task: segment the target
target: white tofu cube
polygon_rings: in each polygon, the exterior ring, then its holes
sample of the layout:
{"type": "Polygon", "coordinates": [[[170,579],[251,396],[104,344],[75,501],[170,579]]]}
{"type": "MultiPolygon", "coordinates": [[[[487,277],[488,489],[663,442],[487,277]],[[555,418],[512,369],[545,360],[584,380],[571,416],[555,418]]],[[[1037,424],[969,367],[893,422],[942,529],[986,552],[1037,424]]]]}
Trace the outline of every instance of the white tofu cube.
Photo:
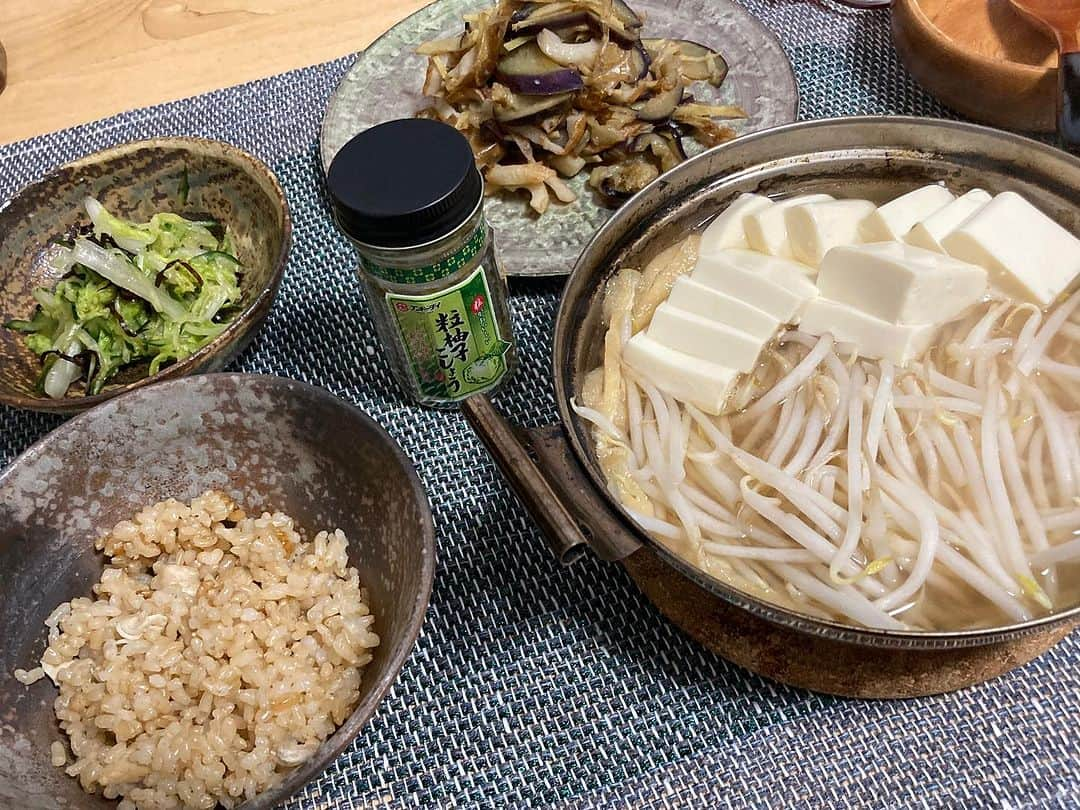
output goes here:
{"type": "Polygon", "coordinates": [[[710,258],[716,261],[724,262],[731,266],[763,275],[776,282],[791,286],[796,290],[808,295],[816,295],[815,269],[791,259],[762,254],[756,251],[732,249],[710,258]]]}
{"type": "Polygon", "coordinates": [[[767,254],[787,258],[792,258],[791,247],[787,232],[785,217],[788,210],[801,205],[832,200],[831,195],[821,194],[811,194],[798,196],[778,201],[773,204],[747,216],[744,221],[747,242],[752,250],[767,254]]]}
{"type": "Polygon", "coordinates": [[[686,312],[690,312],[746,332],[763,341],[768,341],[777,333],[780,322],[765,311],[725,293],[713,289],[687,276],[682,276],[674,282],[668,301],[671,305],[686,312]]]}
{"type": "Polygon", "coordinates": [[[818,297],[807,305],[799,329],[812,335],[820,335],[829,332],[837,342],[853,344],[860,356],[873,359],[886,359],[901,366],[924,354],[941,327],[936,324],[900,325],[881,320],[846,304],[818,297]]]}
{"type": "Polygon", "coordinates": [[[793,256],[798,261],[817,268],[826,253],[833,247],[860,243],[862,239],[859,234],[861,222],[876,210],[874,204],[867,200],[845,199],[800,205],[787,209],[785,213],[785,222],[793,256]]]}
{"type": "Polygon", "coordinates": [[[773,201],[765,196],[746,193],[740,195],[706,227],[703,233],[699,253],[711,253],[730,248],[749,249],[744,224],[745,218],[749,215],[760,211],[773,205],[773,201]]]}
{"type": "Polygon", "coordinates": [[[716,415],[721,412],[728,397],[731,385],[738,374],[736,370],[711,362],[692,357],[664,346],[643,332],[639,332],[630,339],[624,348],[623,358],[631,369],[661,390],[678,400],[692,404],[709,414],[716,415]]]}
{"type": "Polygon", "coordinates": [[[1006,192],[997,196],[945,238],[943,244],[950,256],[979,265],[989,271],[991,284],[1006,293],[1046,307],[1067,289],[1080,272],[1080,240],[1018,194],[1006,192]]]}
{"type": "Polygon", "coordinates": [[[686,353],[694,357],[716,363],[745,372],[751,371],[756,365],[764,341],[730,326],[676,308],[668,301],[658,307],[648,328],[647,334],[659,343],[669,348],[686,353]]]}
{"type": "Polygon", "coordinates": [[[861,234],[865,242],[891,241],[903,239],[912,227],[952,202],[956,197],[941,185],[928,185],[903,195],[883,205],[865,219],[861,227],[861,234]]]}
{"type": "Polygon", "coordinates": [[[945,237],[992,200],[992,195],[981,189],[974,189],[961,196],[914,226],[905,237],[905,241],[914,246],[940,253],[946,253],[942,243],[945,237]]]}
{"type": "Polygon", "coordinates": [[[847,304],[875,317],[894,324],[946,323],[986,294],[987,274],[981,267],[896,241],[835,248],[826,255],[818,274],[818,289],[822,297],[847,304]]]}
{"type": "Polygon", "coordinates": [[[691,277],[694,281],[762,310],[781,323],[795,323],[807,301],[817,296],[817,288],[807,268],[795,262],[750,251],[732,250],[699,258],[691,277]]]}

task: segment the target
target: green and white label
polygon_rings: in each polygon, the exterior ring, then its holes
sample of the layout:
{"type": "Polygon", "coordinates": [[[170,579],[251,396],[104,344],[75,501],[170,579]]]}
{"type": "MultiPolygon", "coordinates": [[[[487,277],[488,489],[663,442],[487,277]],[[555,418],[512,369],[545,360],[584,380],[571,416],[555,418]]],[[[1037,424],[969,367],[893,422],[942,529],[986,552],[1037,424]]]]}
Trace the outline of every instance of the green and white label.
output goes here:
{"type": "Polygon", "coordinates": [[[402,284],[420,284],[433,282],[455,274],[469,264],[483,248],[486,240],[486,224],[482,221],[465,242],[454,252],[441,258],[430,265],[409,268],[384,266],[367,257],[361,256],[361,263],[367,272],[385,281],[402,284]]]}
{"type": "Polygon", "coordinates": [[[500,332],[484,270],[481,265],[468,278],[448,289],[432,294],[415,296],[387,293],[386,298],[421,392],[426,396],[447,401],[456,401],[496,385],[506,372],[505,354],[511,345],[500,332]]]}

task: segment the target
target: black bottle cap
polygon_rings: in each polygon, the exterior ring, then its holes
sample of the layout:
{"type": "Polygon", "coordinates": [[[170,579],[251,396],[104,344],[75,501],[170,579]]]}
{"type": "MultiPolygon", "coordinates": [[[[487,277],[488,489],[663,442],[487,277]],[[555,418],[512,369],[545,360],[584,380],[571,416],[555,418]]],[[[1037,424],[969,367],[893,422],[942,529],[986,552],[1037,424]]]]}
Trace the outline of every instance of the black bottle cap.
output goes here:
{"type": "Polygon", "coordinates": [[[403,119],[383,123],[358,134],[343,146],[331,163],[327,176],[327,186],[339,225],[354,240],[377,247],[398,248],[429,243],[450,233],[467,220],[481,198],[483,185],[469,143],[462,134],[449,125],[429,119],[403,119]]]}

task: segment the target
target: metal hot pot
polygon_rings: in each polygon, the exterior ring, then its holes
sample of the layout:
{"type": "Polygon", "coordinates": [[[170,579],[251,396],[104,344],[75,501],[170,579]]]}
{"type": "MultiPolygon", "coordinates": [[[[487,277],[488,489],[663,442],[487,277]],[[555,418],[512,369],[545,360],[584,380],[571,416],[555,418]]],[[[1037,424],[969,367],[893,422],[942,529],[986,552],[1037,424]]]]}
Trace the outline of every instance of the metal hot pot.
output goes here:
{"type": "Polygon", "coordinates": [[[637,527],[609,493],[594,454],[588,427],[569,407],[587,371],[599,365],[603,341],[599,302],[607,277],[621,266],[642,266],[654,255],[718,213],[740,192],[774,195],[819,192],[884,201],[926,183],[945,181],[954,191],[980,187],[992,192],[1018,191],[1073,232],[1080,232],[1080,159],[1031,139],[960,122],[899,117],[864,117],[798,123],[749,135],[701,154],[664,175],[624,204],[585,247],[565,287],[555,326],[553,373],[561,423],[526,432],[511,425],[485,397],[467,400],[465,414],[532,515],[558,558],[568,564],[589,548],[602,559],[620,562],[657,609],[699,642],[743,667],[783,682],[823,692],[856,697],[906,697],[950,691],[997,676],[1040,655],[1080,624],[1080,605],[1047,617],[987,630],[947,632],[903,632],[867,629],[814,618],[766,603],[719,582],[677,556],[637,527]]]}

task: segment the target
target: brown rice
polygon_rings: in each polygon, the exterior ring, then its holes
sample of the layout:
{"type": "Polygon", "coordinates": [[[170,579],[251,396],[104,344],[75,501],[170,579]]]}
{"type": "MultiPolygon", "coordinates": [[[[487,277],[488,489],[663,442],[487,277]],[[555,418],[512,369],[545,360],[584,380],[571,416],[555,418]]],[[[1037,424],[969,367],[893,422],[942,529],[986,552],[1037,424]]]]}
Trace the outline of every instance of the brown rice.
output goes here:
{"type": "Polygon", "coordinates": [[[23,683],[48,675],[60,688],[54,707],[74,757],[60,744],[51,747],[51,760],[79,779],[84,790],[122,799],[119,810],[233,807],[270,787],[307,758],[347,718],[358,701],[361,672],[379,641],[357,571],[348,566],[345,534],[321,532],[308,543],[289,517],[279,512],[249,518],[223,493],[210,491],[186,505],[171,499],[143,509],[130,521],[123,521],[96,544],[110,559],[91,598],[81,597],[61,605],[48,617],[49,642],[38,669],[15,672],[23,683]]]}

